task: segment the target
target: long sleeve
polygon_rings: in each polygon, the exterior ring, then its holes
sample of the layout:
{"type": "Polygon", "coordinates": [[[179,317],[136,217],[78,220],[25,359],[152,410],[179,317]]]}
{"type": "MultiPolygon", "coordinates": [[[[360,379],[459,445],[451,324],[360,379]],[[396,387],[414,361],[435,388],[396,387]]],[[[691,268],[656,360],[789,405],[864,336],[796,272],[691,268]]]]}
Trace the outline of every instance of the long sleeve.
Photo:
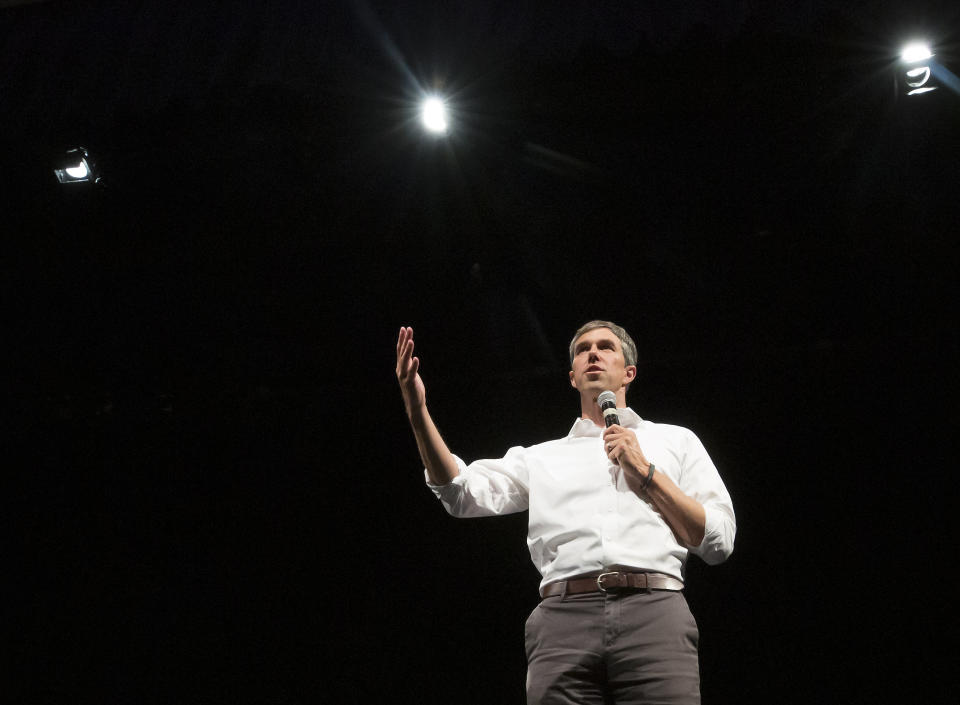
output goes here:
{"type": "Polygon", "coordinates": [[[509,450],[503,458],[479,460],[467,465],[460,457],[454,456],[460,471],[459,475],[450,483],[440,486],[431,484],[425,472],[426,483],[440,500],[447,511],[453,516],[461,518],[498,515],[520,512],[528,509],[528,473],[524,456],[525,448],[515,447],[509,450]]]}
{"type": "Polygon", "coordinates": [[[690,551],[710,565],[718,564],[726,560],[733,551],[736,532],[736,520],[731,498],[715,466],[701,442],[693,433],[688,431],[682,465],[681,489],[705,508],[705,537],[697,547],[690,547],[690,551]]]}

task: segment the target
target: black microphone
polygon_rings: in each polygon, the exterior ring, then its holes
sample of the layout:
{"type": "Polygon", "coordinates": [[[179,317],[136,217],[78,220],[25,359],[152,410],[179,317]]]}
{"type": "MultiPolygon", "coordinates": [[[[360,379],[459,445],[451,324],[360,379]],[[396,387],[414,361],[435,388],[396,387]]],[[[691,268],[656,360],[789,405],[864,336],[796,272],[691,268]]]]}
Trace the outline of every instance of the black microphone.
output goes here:
{"type": "Polygon", "coordinates": [[[619,424],[619,418],[617,412],[615,392],[609,391],[605,391],[598,394],[597,402],[602,410],[606,427],[609,427],[615,424],[619,424]]]}

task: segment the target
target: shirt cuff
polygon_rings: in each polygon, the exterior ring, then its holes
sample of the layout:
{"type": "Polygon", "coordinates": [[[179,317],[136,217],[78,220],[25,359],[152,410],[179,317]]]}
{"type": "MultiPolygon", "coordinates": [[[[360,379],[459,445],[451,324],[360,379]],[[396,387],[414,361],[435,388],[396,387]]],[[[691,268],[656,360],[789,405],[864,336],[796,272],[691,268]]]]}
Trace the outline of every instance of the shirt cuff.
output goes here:
{"type": "Polygon", "coordinates": [[[735,530],[735,526],[729,516],[721,509],[708,504],[704,506],[705,518],[705,526],[704,537],[700,544],[692,551],[708,564],[713,565],[718,564],[726,560],[732,552],[735,530]]]}

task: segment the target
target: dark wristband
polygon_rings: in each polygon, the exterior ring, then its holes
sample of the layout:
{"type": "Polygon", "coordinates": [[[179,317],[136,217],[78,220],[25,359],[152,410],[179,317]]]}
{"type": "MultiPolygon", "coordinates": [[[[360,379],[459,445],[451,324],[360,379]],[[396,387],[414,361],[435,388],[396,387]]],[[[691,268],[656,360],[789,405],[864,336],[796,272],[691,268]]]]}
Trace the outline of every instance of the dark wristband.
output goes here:
{"type": "Polygon", "coordinates": [[[642,491],[647,489],[651,483],[655,470],[655,465],[652,463],[650,463],[648,473],[644,482],[641,487],[642,491]]]}

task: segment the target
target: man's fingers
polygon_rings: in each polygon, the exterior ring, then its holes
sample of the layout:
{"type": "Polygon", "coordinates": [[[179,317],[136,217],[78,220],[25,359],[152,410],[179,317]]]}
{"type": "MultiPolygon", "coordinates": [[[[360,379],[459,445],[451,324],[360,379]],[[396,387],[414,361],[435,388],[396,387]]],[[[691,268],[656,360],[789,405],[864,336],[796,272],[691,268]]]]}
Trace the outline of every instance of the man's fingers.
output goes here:
{"type": "Polygon", "coordinates": [[[397,346],[397,352],[399,358],[408,341],[412,339],[412,329],[408,327],[401,327],[398,337],[397,346]]]}
{"type": "Polygon", "coordinates": [[[403,368],[409,372],[411,360],[413,359],[413,354],[414,344],[412,340],[408,340],[405,345],[402,355],[403,368]]]}
{"type": "Polygon", "coordinates": [[[412,337],[405,329],[401,329],[400,335],[398,339],[397,348],[397,352],[398,364],[405,361],[412,350],[412,337]]]}
{"type": "Polygon", "coordinates": [[[405,329],[401,329],[401,334],[398,340],[397,376],[402,382],[406,382],[416,376],[419,368],[419,359],[413,356],[414,344],[412,337],[412,329],[409,328],[405,329]]]}
{"type": "Polygon", "coordinates": [[[615,443],[609,442],[605,444],[605,448],[608,459],[615,465],[619,465],[619,458],[620,452],[615,443]]]}

